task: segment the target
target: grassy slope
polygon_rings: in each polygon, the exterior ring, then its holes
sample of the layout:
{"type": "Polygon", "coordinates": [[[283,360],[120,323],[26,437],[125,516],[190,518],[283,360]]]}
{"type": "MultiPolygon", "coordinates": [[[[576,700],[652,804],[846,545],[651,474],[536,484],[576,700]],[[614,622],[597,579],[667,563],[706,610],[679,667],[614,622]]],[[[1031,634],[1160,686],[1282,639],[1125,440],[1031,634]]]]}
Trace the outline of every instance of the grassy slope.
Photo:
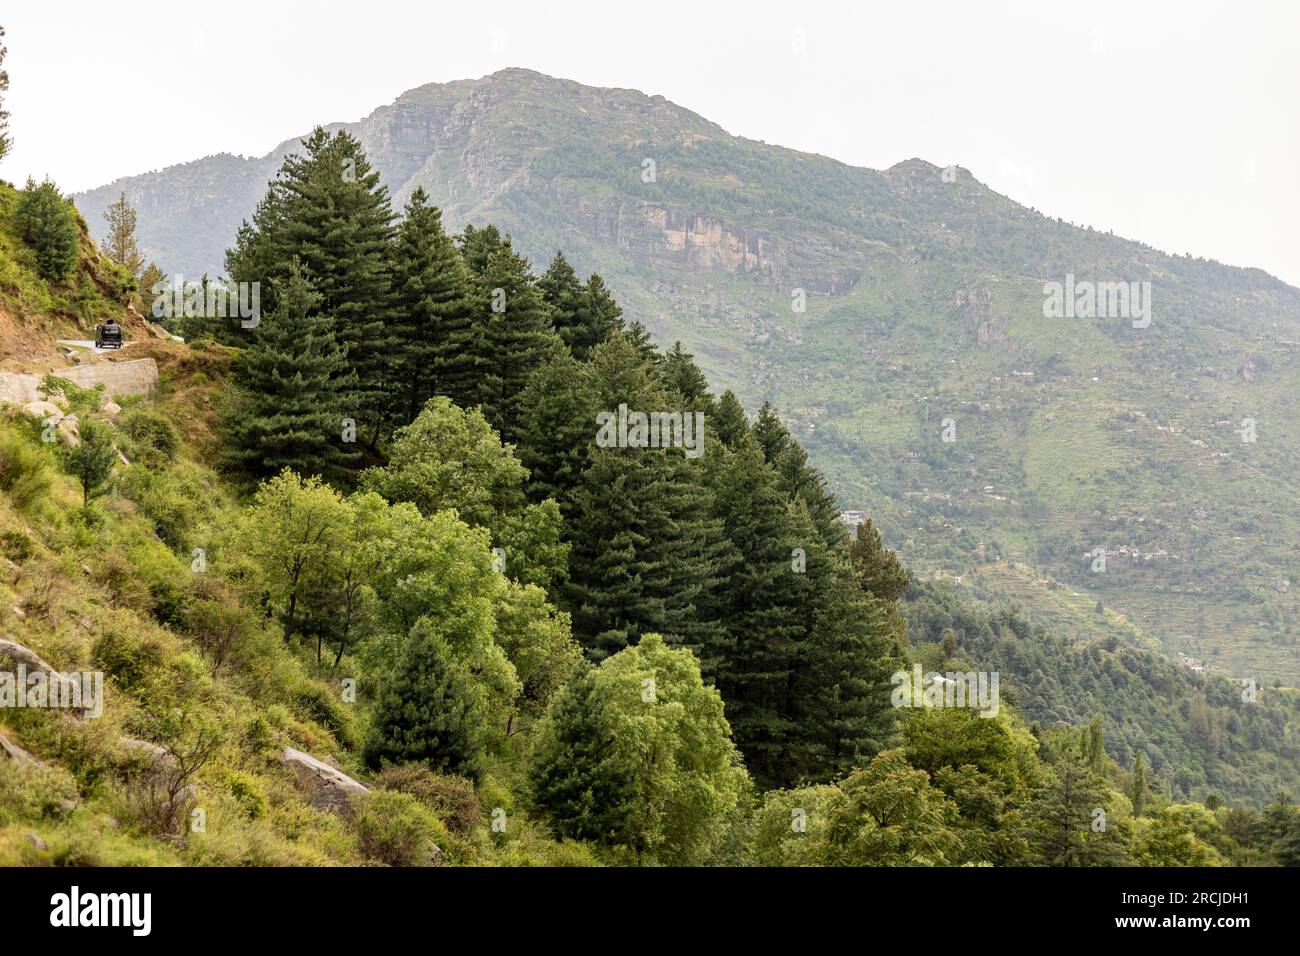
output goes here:
{"type": "MultiPolygon", "coordinates": [[[[111,489],[85,513],[76,481],[60,472],[56,452],[40,439],[40,426],[11,407],[0,411],[0,631],[64,672],[103,671],[106,684],[103,717],[78,721],[52,709],[0,707],[0,732],[46,765],[38,769],[0,756],[0,865],[35,864],[104,865],[321,865],[393,862],[414,814],[422,817],[447,862],[484,864],[593,863],[585,848],[556,843],[516,803],[518,755],[504,754],[491,764],[478,791],[469,790],[457,815],[405,808],[406,817],[393,820],[393,805],[371,795],[343,817],[314,808],[279,759],[286,745],[331,762],[391,798],[360,764],[366,705],[343,703],[338,674],[316,664],[308,650],[286,647],[276,626],[257,610],[256,595],[239,593],[232,577],[220,573],[223,544],[241,508],[215,472],[215,408],[229,374],[231,350],[144,340],[136,347],[161,365],[161,391],[153,399],[127,398],[116,422],[86,406],[77,411],[104,423],[131,463],[117,465],[111,489]],[[169,835],[155,820],[159,801],[148,793],[148,761],[122,739],[167,743],[168,735],[160,720],[184,714],[189,729],[178,748],[183,753],[200,727],[221,739],[214,758],[193,777],[194,803],[204,817],[204,829],[169,835]],[[177,457],[168,464],[142,465],[143,449],[129,438],[121,422],[156,405],[183,437],[177,457]],[[232,651],[219,664],[203,613],[230,614],[240,623],[232,651]],[[498,806],[511,813],[509,834],[492,833],[490,814],[498,806]],[[191,561],[194,547],[204,547],[209,570],[198,574],[191,561]]],[[[0,244],[0,272],[8,305],[51,336],[67,332],[66,289],[42,287],[22,252],[0,244]],[[34,310],[48,305],[55,314],[35,315],[34,310]]],[[[94,249],[84,248],[82,270],[95,262],[94,249]]],[[[0,241],[12,234],[0,214],[0,241]]],[[[83,270],[69,284],[74,289],[87,277],[83,270]]]]}

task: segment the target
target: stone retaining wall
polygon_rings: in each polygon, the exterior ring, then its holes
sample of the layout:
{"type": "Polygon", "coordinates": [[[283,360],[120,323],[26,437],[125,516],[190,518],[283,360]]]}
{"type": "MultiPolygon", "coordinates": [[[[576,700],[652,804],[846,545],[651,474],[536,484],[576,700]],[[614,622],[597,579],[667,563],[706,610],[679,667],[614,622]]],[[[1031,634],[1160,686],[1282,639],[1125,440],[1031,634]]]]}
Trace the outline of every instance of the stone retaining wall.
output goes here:
{"type": "MultiPolygon", "coordinates": [[[[153,358],[75,366],[56,370],[53,374],[87,388],[104,383],[106,397],[113,398],[121,396],[152,393],[157,387],[159,378],[157,364],[153,358]]],[[[0,401],[23,404],[38,400],[42,397],[37,391],[42,376],[22,373],[0,372],[0,401]]]]}

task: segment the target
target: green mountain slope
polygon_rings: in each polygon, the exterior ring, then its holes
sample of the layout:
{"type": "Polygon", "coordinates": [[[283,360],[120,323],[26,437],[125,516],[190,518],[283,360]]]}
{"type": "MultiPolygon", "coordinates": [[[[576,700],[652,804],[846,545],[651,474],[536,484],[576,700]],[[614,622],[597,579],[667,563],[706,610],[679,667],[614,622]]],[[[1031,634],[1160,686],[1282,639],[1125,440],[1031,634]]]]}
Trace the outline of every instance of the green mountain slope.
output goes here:
{"type": "MultiPolygon", "coordinates": [[[[602,274],[630,317],[640,319],[662,340],[682,339],[718,387],[732,387],[751,408],[765,399],[778,406],[847,507],[870,511],[908,564],[921,572],[976,578],[1071,634],[1115,633],[1199,658],[1212,672],[1294,685],[1300,675],[1297,635],[1297,426],[1290,406],[1296,393],[1300,292],[1263,273],[1160,252],[1142,244],[1047,218],[983,187],[969,173],[911,160],[881,173],[737,137],[669,101],[630,90],[596,89],[520,69],[480,79],[420,87],[351,126],[398,201],[423,185],[451,228],[492,220],[513,234],[520,249],[542,264],[560,247],[580,271],[602,274]],[[1151,282],[1152,322],[1139,330],[1127,319],[1045,319],[1043,283],[1077,281],[1151,282]],[[1105,573],[1091,572],[1094,548],[1108,549],[1105,573]],[[1241,440],[1244,419],[1255,422],[1257,442],[1241,440]]],[[[247,215],[293,139],[260,160],[221,156],[113,183],[76,200],[90,223],[123,190],[139,210],[141,247],[173,274],[219,273],[238,218],[247,215]]]]}
{"type": "MultiPolygon", "coordinates": [[[[1193,677],[1179,666],[1105,638],[1074,642],[1041,632],[1013,610],[987,610],[954,588],[919,583],[904,597],[917,665],[942,669],[992,668],[1002,676],[1002,708],[994,721],[942,704],[905,709],[880,752],[834,783],[759,792],[730,748],[732,712],[701,682],[693,654],[653,636],[604,660],[589,686],[561,681],[578,656],[567,614],[551,614],[545,591],[510,581],[490,550],[491,535],[438,505],[438,473],[472,502],[496,464],[524,479],[493,431],[470,439],[450,426],[464,413],[437,399],[422,415],[421,448],[393,455],[376,486],[396,499],[408,481],[434,500],[430,513],[365,492],[349,495],[285,474],[247,495],[213,468],[231,434],[221,426],[223,395],[249,355],[208,341],[137,341],[131,346],[159,363],[159,391],[109,404],[98,391],[65,386],[50,397],[78,415],[83,443],[112,442],[97,494],[71,477],[79,459],[44,439],[40,419],[6,404],[0,414],[0,865],[564,865],[685,863],[807,865],[1062,863],[1051,808],[1105,806],[1111,829],[1079,842],[1085,864],[1253,864],[1287,860],[1297,814],[1273,793],[1296,785],[1296,693],[1265,691],[1248,705],[1224,677],[1193,677]],[[473,689],[470,721],[492,739],[464,776],[432,770],[448,695],[429,693],[399,650],[408,617],[413,643],[453,662],[463,647],[476,656],[450,683],[473,689]],[[48,670],[102,677],[95,709],[15,700],[11,671],[36,659],[48,670]],[[871,792],[917,800],[935,812],[924,825],[901,824],[884,840],[841,846],[833,834],[862,830],[868,811],[845,796],[871,792]],[[335,629],[342,575],[360,581],[365,636],[352,643],[335,629]],[[370,759],[370,743],[413,723],[419,730],[392,767],[370,759]],[[564,816],[566,794],[614,819],[615,835],[564,816]],[[315,566],[299,607],[282,558],[296,553],[315,566]],[[628,800],[611,806],[592,799],[592,779],[628,800]],[[808,831],[791,830],[791,809],[806,810],[808,831]],[[1057,773],[1086,784],[1066,795],[1057,773]],[[538,787],[537,765],[555,770],[538,787]],[[647,832],[663,843],[636,847],[647,832]]],[[[61,303],[65,290],[95,279],[96,250],[83,235],[73,280],[40,280],[23,245],[0,246],[4,303],[30,327],[55,323],[33,303],[61,303]]],[[[0,185],[0,233],[12,236],[13,190],[0,185]]],[[[872,579],[905,585],[878,553],[872,579]]],[[[1104,612],[1106,626],[1143,640],[1117,611],[1104,612]]],[[[847,672],[864,662],[848,646],[833,662],[847,672]]],[[[967,585],[979,591],[992,568],[967,585]]]]}

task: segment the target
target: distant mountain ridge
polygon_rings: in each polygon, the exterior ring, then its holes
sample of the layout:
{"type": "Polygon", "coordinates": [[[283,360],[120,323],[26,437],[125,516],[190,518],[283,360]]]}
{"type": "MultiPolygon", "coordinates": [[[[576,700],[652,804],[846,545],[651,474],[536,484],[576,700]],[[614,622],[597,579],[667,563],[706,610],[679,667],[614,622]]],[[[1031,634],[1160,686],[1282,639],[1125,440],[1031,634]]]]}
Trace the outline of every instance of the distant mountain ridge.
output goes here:
{"type": "MultiPolygon", "coordinates": [[[[1047,218],[981,186],[968,172],[913,159],[880,172],[741,138],[662,97],[580,84],[514,68],[484,78],[418,87],[346,128],[358,137],[395,197],[395,208],[419,185],[442,207],[448,227],[495,221],[539,267],[560,247],[581,271],[602,274],[627,313],[664,340],[682,339],[717,385],[733,387],[749,407],[770,399],[788,420],[847,506],[870,511],[909,563],[926,575],[958,577],[981,592],[1013,596],[1066,636],[1103,633],[1188,654],[1221,673],[1293,684],[1300,680],[1300,508],[1300,429],[1296,421],[1300,291],[1263,272],[1163,253],[1143,244],[1047,218]],[[1044,286],[1069,276],[1081,282],[1151,282],[1152,323],[1140,330],[1124,319],[1047,319],[1044,286]],[[1097,548],[1106,551],[1105,571],[1094,570],[1097,548]]],[[[258,160],[221,155],[112,183],[76,197],[91,224],[123,190],[139,212],[141,246],[172,275],[220,274],[224,252],[296,138],[258,160]]]]}

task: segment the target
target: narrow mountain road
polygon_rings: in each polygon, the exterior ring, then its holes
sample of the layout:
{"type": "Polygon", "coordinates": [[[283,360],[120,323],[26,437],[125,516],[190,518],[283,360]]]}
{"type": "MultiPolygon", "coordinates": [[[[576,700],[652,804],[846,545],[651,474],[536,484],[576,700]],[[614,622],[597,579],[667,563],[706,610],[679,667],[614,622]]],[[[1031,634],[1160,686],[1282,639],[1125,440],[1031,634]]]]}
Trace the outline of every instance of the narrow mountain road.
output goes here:
{"type": "MultiPolygon", "coordinates": [[[[119,349],[98,348],[93,340],[57,340],[60,345],[68,345],[86,349],[96,354],[105,354],[120,351],[119,349]]],[[[122,348],[129,347],[132,343],[128,342],[124,342],[122,348]]]]}

